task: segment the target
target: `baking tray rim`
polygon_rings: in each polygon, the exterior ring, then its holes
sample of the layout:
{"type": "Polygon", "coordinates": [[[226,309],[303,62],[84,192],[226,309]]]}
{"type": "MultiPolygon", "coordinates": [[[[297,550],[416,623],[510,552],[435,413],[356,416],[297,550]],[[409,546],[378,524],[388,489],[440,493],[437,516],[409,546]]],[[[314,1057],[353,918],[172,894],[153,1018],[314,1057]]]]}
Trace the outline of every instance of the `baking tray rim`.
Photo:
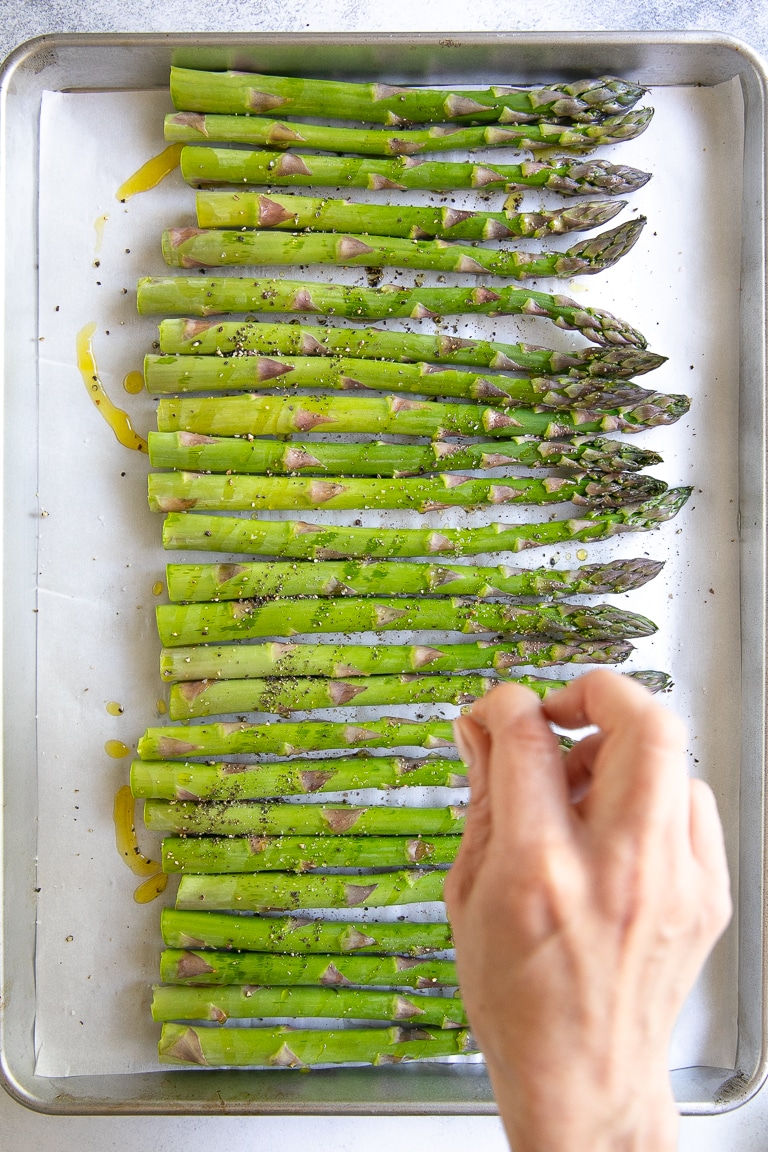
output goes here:
{"type": "MultiPolygon", "coordinates": [[[[248,33],[158,34],[68,33],[39,36],[15,48],[0,69],[0,171],[7,172],[7,101],[14,99],[13,80],[23,72],[41,73],[60,64],[59,54],[89,49],[150,49],[167,57],[181,50],[265,49],[359,47],[440,51],[495,48],[508,51],[516,47],[553,51],[597,49],[603,56],[638,49],[709,50],[732,52],[742,63],[731,75],[750,76],[759,104],[765,142],[766,66],[758,54],[737,38],[715,32],[678,32],[344,33],[248,33]]],[[[206,1083],[221,1086],[203,1094],[188,1094],[190,1072],[52,1079],[15,1073],[6,1043],[9,983],[3,944],[8,942],[8,906],[3,903],[3,933],[0,937],[0,1072],[3,1086],[17,1101],[34,1110],[55,1114],[99,1113],[338,1114],[488,1114],[496,1112],[492,1097],[450,1100],[438,1089],[434,1099],[362,1100],[287,1100],[281,1092],[266,1100],[232,1092],[231,1083],[242,1087],[243,1077],[275,1074],[205,1071],[206,1083]],[[153,1087],[160,1083],[181,1089],[176,1096],[160,1097],[153,1087]],[[101,1090],[114,1084],[116,1094],[88,1091],[97,1081],[101,1090]],[[47,1094],[37,1090],[47,1084],[47,1094]]],[[[765,942],[765,797],[762,785],[765,761],[765,703],[763,698],[758,728],[760,757],[759,810],[760,842],[748,848],[759,853],[759,892],[750,908],[763,927],[757,946],[756,964],[760,975],[759,1038],[749,1072],[736,1069],[684,1069],[674,1072],[681,1111],[691,1114],[715,1114],[741,1105],[759,1090],[768,1075],[766,996],[768,977],[765,942]],[[701,1096],[703,1086],[712,1098],[687,1103],[686,1087],[697,1081],[692,1095],[701,1096]]],[[[765,517],[746,542],[748,556],[760,558],[759,585],[765,592],[765,517]]],[[[376,1084],[416,1079],[425,1066],[394,1070],[373,1070],[376,1084]]],[[[4,864],[0,874],[0,895],[4,892],[10,824],[4,804],[0,835],[4,864]]],[[[766,253],[764,236],[759,248],[760,297],[765,318],[766,253]]],[[[8,239],[7,184],[4,176],[0,188],[0,212],[3,238],[8,239]]],[[[586,73],[594,69],[548,62],[537,69],[586,73]]],[[[425,1080],[457,1079],[455,1071],[431,1066],[425,1080]]],[[[766,156],[763,144],[759,190],[763,214],[766,196],[766,156]]],[[[4,724],[0,786],[6,790],[7,728],[4,724]]],[[[758,349],[761,382],[765,384],[766,338],[758,349]]],[[[0,330],[0,350],[7,368],[8,345],[5,322],[0,330]]],[[[6,269],[0,284],[0,305],[7,320],[6,269]]],[[[341,1070],[329,1074],[335,1078],[355,1072],[367,1080],[368,1070],[341,1070]]],[[[765,627],[759,642],[761,662],[765,668],[765,627]]],[[[761,457],[764,504],[765,453],[761,457]]],[[[4,370],[2,384],[7,397],[8,372],[4,370]]],[[[103,83],[97,87],[117,89],[123,85],[103,83]]],[[[461,1079],[478,1079],[477,1074],[461,1073],[461,1079]]],[[[740,994],[740,1034],[744,1020],[740,994]]],[[[4,571],[8,570],[6,539],[4,571]]],[[[761,408],[760,432],[765,427],[761,408]]],[[[81,83],[68,90],[84,90],[81,83]]]]}

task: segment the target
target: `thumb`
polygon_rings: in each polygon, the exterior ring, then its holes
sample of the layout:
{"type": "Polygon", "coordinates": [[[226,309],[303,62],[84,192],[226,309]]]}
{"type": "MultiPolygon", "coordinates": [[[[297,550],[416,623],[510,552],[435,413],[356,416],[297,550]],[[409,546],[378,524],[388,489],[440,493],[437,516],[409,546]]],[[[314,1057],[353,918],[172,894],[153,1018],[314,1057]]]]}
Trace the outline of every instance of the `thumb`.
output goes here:
{"type": "Polygon", "coordinates": [[[485,730],[466,716],[454,721],[454,737],[459,753],[467,768],[470,788],[470,801],[459,851],[447,877],[445,895],[450,917],[453,909],[457,909],[467,900],[480,868],[490,836],[491,818],[488,778],[489,738],[485,730]]]}

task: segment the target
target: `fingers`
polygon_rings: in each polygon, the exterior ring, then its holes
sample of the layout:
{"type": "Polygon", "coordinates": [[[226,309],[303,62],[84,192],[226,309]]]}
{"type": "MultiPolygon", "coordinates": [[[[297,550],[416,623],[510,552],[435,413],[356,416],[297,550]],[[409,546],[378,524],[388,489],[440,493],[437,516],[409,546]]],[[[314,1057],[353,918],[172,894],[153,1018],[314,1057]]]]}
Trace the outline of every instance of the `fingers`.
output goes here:
{"type": "Polygon", "coordinates": [[[693,855],[705,874],[705,892],[709,905],[712,936],[712,944],[724,930],[732,916],[732,902],[723,831],[714,794],[706,783],[698,779],[690,779],[690,842],[693,855]]]}
{"type": "Polygon", "coordinates": [[[574,768],[581,772],[591,768],[592,780],[586,805],[590,821],[610,832],[629,829],[644,837],[652,830],[662,837],[673,831],[677,839],[687,838],[688,800],[685,760],[685,730],[679,719],[655,701],[647,690],[629,678],[603,670],[596,670],[576,679],[565,689],[547,698],[542,709],[551,721],[567,728],[598,725],[601,737],[599,745],[589,742],[574,758],[574,768]]]}
{"type": "Polygon", "coordinates": [[[488,778],[489,738],[487,732],[474,723],[468,715],[454,722],[454,735],[459,753],[468,770],[470,793],[470,802],[459,852],[450,871],[445,893],[450,915],[454,916],[459,904],[467,898],[478,875],[490,836],[491,811],[488,793],[488,778]]]}
{"type": "Polygon", "coordinates": [[[485,732],[489,743],[487,787],[493,829],[498,825],[513,844],[544,836],[549,832],[564,833],[569,826],[570,815],[568,789],[559,745],[543,714],[540,700],[531,690],[507,683],[498,686],[473,705],[470,714],[473,724],[485,732]]]}

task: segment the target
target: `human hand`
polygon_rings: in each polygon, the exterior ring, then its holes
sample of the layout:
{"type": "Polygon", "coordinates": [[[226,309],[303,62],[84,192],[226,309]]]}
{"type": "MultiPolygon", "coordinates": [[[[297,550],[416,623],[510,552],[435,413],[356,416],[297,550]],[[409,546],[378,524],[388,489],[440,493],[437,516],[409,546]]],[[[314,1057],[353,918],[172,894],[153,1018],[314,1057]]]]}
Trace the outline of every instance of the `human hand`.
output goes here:
{"type": "Polygon", "coordinates": [[[459,752],[467,764],[472,796],[460,853],[447,878],[445,894],[455,941],[460,984],[469,1019],[486,1059],[497,1102],[514,1152],[670,1152],[676,1145],[677,1116],[667,1070],[669,1040],[676,1016],[708,953],[730,920],[731,902],[722,831],[713,794],[705,783],[686,777],[683,723],[631,679],[601,669],[580,677],[542,702],[528,689],[505,683],[480,700],[455,725],[459,752]],[[592,725],[599,728],[563,756],[549,722],[570,730],[592,725]]]}

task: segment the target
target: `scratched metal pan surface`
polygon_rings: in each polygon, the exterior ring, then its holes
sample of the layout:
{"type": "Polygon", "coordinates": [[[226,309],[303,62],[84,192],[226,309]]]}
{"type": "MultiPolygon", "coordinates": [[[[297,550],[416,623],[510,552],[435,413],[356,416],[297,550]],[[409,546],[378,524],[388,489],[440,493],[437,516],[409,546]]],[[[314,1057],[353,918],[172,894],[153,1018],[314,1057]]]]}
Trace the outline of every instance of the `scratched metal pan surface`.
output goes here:
{"type": "MultiPolygon", "coordinates": [[[[48,1113],[488,1114],[496,1110],[482,1065],[414,1065],[375,1069],[345,1068],[302,1075],[252,1071],[156,1072],[143,1074],[50,1078],[35,1075],[34,1031],[37,819],[38,815],[36,741],[37,447],[27,430],[38,428],[37,208],[40,104],[43,91],[163,89],[171,63],[215,69],[223,67],[368,80],[384,77],[393,82],[478,85],[511,76],[520,84],[613,73],[649,86],[716,85],[737,79],[744,101],[743,228],[738,396],[740,583],[730,593],[739,599],[741,627],[741,683],[733,694],[732,721],[739,787],[738,1036],[733,1067],[694,1067],[674,1072],[676,1096],[684,1112],[712,1114],[741,1104],[760,1087],[766,1075],[765,816],[766,551],[765,546],[766,210],[766,77],[762,63],[744,44],[712,34],[430,34],[130,36],[49,36],[23,45],[6,61],[0,82],[0,205],[3,246],[2,296],[3,448],[3,593],[2,872],[3,915],[0,960],[0,1054],[4,1087],[23,1104],[48,1113]]],[[[713,659],[710,689],[729,694],[734,686],[718,683],[713,659]]]]}

